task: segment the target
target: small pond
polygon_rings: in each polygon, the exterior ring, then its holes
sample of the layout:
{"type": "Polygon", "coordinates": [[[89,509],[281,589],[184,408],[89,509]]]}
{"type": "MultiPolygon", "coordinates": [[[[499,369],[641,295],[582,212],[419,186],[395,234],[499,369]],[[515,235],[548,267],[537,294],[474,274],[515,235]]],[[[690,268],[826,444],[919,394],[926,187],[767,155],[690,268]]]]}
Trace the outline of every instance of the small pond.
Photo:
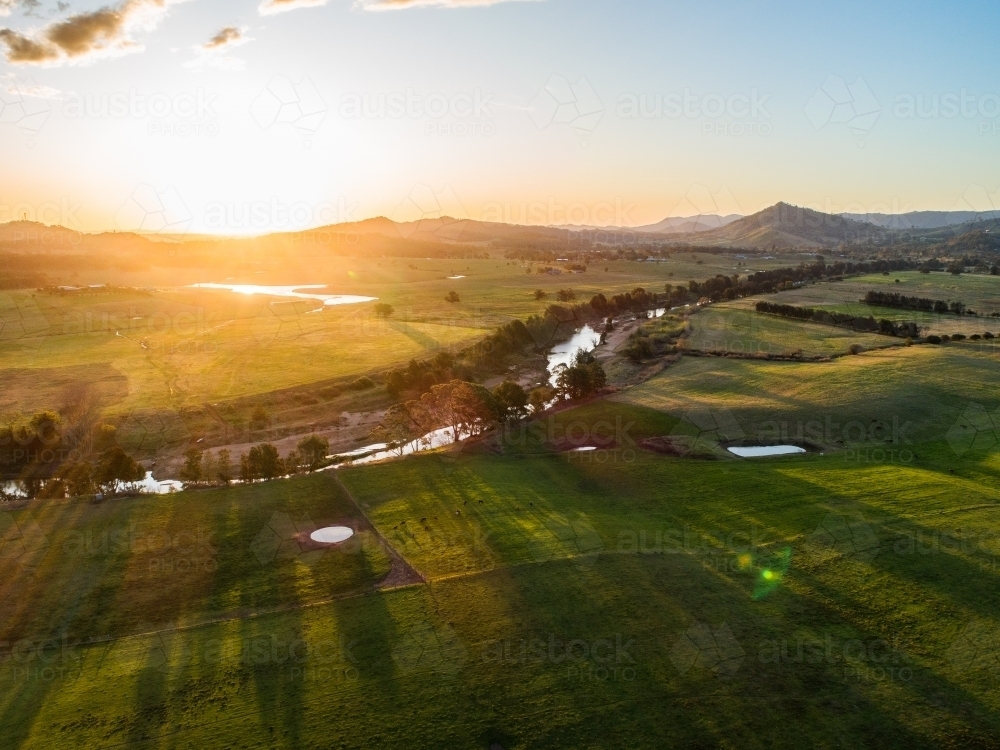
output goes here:
{"type": "Polygon", "coordinates": [[[775,445],[773,446],[758,446],[732,447],[728,448],[729,452],[744,458],[799,454],[806,453],[805,449],[798,446],[790,445],[775,445]]]}

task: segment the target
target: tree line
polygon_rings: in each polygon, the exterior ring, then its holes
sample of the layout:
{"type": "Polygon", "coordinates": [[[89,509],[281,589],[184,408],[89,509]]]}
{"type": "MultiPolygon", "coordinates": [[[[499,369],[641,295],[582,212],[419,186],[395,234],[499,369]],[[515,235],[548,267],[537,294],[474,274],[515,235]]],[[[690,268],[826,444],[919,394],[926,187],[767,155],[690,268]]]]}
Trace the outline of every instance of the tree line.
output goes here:
{"type": "Polygon", "coordinates": [[[882,292],[871,289],[866,295],[863,301],[868,304],[876,306],[930,312],[941,314],[952,313],[959,315],[968,314],[974,314],[974,311],[968,310],[962,301],[948,301],[904,295],[898,293],[882,292]]]}
{"type": "Polygon", "coordinates": [[[899,322],[886,319],[877,320],[872,316],[855,316],[850,314],[795,306],[786,304],[777,304],[761,301],[756,304],[755,308],[757,312],[853,329],[859,332],[867,332],[893,336],[915,338],[919,336],[919,328],[914,322],[899,322]]]}

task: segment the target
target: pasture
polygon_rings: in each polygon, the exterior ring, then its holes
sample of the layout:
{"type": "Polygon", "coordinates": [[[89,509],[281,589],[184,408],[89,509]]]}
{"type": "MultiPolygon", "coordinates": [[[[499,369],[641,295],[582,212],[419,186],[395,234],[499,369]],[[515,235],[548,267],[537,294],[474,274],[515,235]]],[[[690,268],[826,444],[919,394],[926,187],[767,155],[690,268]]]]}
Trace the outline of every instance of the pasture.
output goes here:
{"type": "MultiPolygon", "coordinates": [[[[149,500],[153,507],[203,508],[220,528],[218,569],[201,581],[164,587],[155,613],[216,611],[221,601],[237,610],[238,619],[198,623],[197,618],[110,642],[39,648],[30,639],[4,663],[4,746],[277,747],[375,747],[403,743],[434,747],[838,747],[846,743],[888,747],[988,747],[998,733],[996,677],[997,587],[1000,523],[993,413],[1000,407],[1000,392],[983,377],[993,365],[990,355],[957,347],[901,347],[817,364],[690,358],[611,400],[563,411],[482,445],[341,471],[344,484],[377,530],[427,582],[372,592],[385,558],[362,565],[345,551],[311,567],[296,559],[260,580],[261,566],[249,546],[254,528],[276,509],[308,510],[317,520],[346,512],[342,494],[323,476],[149,500]],[[669,457],[645,448],[650,438],[700,431],[707,442],[730,441],[734,424],[751,441],[766,421],[840,426],[821,454],[758,460],[669,457]],[[71,670],[43,672],[41,659],[62,660],[71,670]],[[323,603],[321,592],[352,590],[358,595],[323,603]],[[335,568],[357,571],[348,583],[334,583],[335,568]]],[[[75,572],[53,564],[48,589],[89,578],[92,591],[120,590],[120,570],[134,568],[144,557],[134,551],[112,568],[75,572]]],[[[60,533],[123,523],[145,507],[127,501],[64,514],[60,533]]],[[[112,598],[104,623],[122,621],[127,598],[112,598]]],[[[29,511],[42,520],[56,512],[43,503],[29,511]]]]}

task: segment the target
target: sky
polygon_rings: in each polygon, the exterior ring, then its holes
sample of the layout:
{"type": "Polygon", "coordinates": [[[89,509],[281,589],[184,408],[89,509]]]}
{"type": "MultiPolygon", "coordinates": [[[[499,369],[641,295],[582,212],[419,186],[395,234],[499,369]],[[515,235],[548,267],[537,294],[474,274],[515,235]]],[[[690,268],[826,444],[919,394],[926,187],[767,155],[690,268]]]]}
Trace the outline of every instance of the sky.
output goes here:
{"type": "Polygon", "coordinates": [[[995,2],[700,2],[605,0],[0,0],[0,223],[22,217],[83,230],[249,234],[300,229],[379,216],[405,220],[441,215],[518,223],[643,226],[673,215],[752,213],[780,200],[829,212],[894,213],[916,210],[1000,210],[1000,59],[995,54],[1000,8],[995,2]]]}

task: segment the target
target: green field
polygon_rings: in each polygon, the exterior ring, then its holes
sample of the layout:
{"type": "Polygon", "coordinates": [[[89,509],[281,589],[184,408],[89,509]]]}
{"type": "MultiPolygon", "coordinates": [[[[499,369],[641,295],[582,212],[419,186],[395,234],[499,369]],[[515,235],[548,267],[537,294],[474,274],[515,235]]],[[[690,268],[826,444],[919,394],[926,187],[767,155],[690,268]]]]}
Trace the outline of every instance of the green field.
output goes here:
{"type": "MultiPolygon", "coordinates": [[[[769,302],[840,311],[862,316],[902,321],[914,321],[921,326],[923,334],[950,335],[958,332],[969,336],[986,332],[1000,333],[1000,320],[991,316],[1000,310],[1000,276],[962,274],[958,276],[941,272],[925,274],[913,271],[894,273],[887,275],[876,274],[846,279],[842,282],[813,284],[767,296],[769,302]],[[970,309],[975,310],[980,317],[927,313],[918,311],[869,306],[862,301],[868,291],[872,289],[911,296],[962,302],[970,309]]],[[[733,304],[740,307],[751,307],[758,300],[753,297],[733,304]]]]}
{"type": "Polygon", "coordinates": [[[868,349],[878,348],[901,343],[891,338],[758,313],[742,299],[737,302],[710,305],[691,316],[691,334],[688,341],[690,349],[737,355],[771,355],[788,356],[799,354],[806,357],[831,356],[847,353],[853,343],[868,349]]]}
{"type": "Polygon", "coordinates": [[[3,663],[3,747],[385,747],[740,747],[988,747],[999,731],[997,578],[1000,547],[999,434],[1000,391],[988,378],[992,357],[957,347],[909,347],[812,364],[689,358],[617,398],[558,413],[477,447],[342,471],[344,483],[374,527],[427,581],[401,588],[372,590],[389,570],[388,558],[372,542],[308,563],[301,552],[264,564],[254,541],[276,511],[316,523],[361,520],[330,477],[307,477],[256,486],[99,505],[37,504],[27,509],[48,542],[18,556],[8,540],[6,578],[19,593],[3,618],[11,647],[3,663]],[[98,538],[101,529],[134,527],[140,536],[203,524],[217,530],[215,570],[149,573],[149,555],[139,548],[67,564],[66,539],[98,538]],[[649,438],[694,434],[707,444],[756,439],[768,423],[828,423],[838,425],[820,454],[763,460],[677,458],[645,449],[649,438]],[[596,443],[603,449],[583,454],[566,450],[596,443]],[[66,632],[68,645],[45,642],[66,632]]]}
{"type": "MultiPolygon", "coordinates": [[[[309,258],[258,268],[95,268],[56,281],[71,285],[112,284],[118,287],[64,295],[27,290],[0,291],[0,375],[6,386],[0,394],[0,421],[10,421],[45,409],[58,410],[85,400],[104,419],[119,425],[122,444],[145,459],[165,461],[174,469],[186,445],[200,439],[205,447],[235,446],[245,442],[327,430],[332,440],[349,445],[365,439],[371,426],[357,427],[350,416],[386,408],[390,402],[382,392],[358,394],[346,388],[355,378],[468,346],[508,320],[544,313],[560,289],[572,289],[579,303],[600,292],[610,295],[642,286],[650,290],[738,270],[734,256],[685,253],[659,263],[612,261],[589,267],[586,273],[538,274],[543,265],[503,259],[309,258]],[[374,316],[372,302],[321,309],[319,302],[190,288],[190,284],[205,282],[258,284],[265,280],[270,284],[328,284],[331,292],[376,297],[396,310],[388,321],[374,316]],[[257,405],[265,405],[269,416],[267,428],[248,435],[248,419],[257,405]],[[443,299],[452,290],[461,300],[453,305],[443,299]],[[548,296],[535,300],[537,288],[548,296]]],[[[787,264],[786,258],[763,261],[763,267],[787,264]]]]}

